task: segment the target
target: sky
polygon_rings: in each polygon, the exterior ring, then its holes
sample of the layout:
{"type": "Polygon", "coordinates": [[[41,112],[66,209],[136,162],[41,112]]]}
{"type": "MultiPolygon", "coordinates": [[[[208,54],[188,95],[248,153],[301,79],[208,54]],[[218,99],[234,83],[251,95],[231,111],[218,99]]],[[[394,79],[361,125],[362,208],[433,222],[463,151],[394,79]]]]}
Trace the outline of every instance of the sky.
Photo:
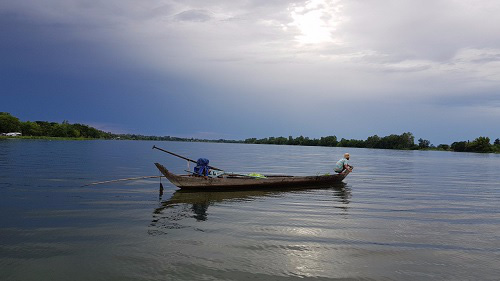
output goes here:
{"type": "Polygon", "coordinates": [[[260,0],[230,1],[155,0],[145,1],[117,0],[1,0],[0,5],[0,111],[8,112],[24,121],[42,121],[81,123],[115,133],[219,139],[238,139],[301,135],[313,138],[332,135],[342,138],[364,139],[375,134],[381,136],[409,132],[436,145],[487,136],[493,139],[500,137],[500,4],[498,0],[358,0],[268,1],[260,0]]]}

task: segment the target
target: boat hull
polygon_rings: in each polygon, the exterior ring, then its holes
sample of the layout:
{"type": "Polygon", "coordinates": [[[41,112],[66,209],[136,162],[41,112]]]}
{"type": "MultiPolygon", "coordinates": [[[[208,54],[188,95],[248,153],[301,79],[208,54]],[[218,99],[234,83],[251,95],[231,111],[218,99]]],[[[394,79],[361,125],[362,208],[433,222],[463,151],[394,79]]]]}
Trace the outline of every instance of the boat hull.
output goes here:
{"type": "Polygon", "coordinates": [[[271,188],[305,187],[328,187],[340,182],[349,174],[349,170],[343,173],[331,175],[305,176],[267,176],[266,178],[238,177],[233,177],[229,176],[220,178],[209,178],[187,175],[177,175],[170,172],[163,166],[159,163],[155,163],[156,166],[161,173],[174,185],[182,189],[203,189],[207,190],[212,189],[248,189],[271,188]]]}

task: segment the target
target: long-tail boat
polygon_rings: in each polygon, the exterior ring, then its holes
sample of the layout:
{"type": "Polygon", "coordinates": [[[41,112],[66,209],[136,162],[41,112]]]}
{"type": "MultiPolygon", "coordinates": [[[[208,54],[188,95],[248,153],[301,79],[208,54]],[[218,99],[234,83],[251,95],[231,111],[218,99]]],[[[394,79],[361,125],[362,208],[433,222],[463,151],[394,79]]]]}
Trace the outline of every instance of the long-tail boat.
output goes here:
{"type": "Polygon", "coordinates": [[[167,170],[163,165],[156,163],[155,164],[159,171],[174,185],[182,189],[201,189],[205,190],[216,189],[252,189],[269,188],[314,187],[328,187],[341,182],[350,172],[350,170],[346,170],[341,173],[337,173],[332,175],[300,176],[278,175],[249,175],[230,173],[226,173],[221,169],[208,165],[208,159],[200,159],[196,161],[180,155],[155,146],[153,148],[167,153],[193,163],[200,164],[199,160],[203,160],[206,170],[212,170],[211,176],[204,175],[203,177],[198,174],[190,172],[185,175],[177,175],[167,170]]]}
{"type": "Polygon", "coordinates": [[[331,175],[303,176],[266,175],[258,176],[254,176],[228,173],[213,177],[198,176],[194,174],[178,175],[168,171],[162,164],[156,163],[155,164],[159,171],[174,185],[182,189],[247,189],[270,188],[301,187],[323,187],[331,186],[342,181],[351,171],[347,170],[345,172],[331,175]]]}

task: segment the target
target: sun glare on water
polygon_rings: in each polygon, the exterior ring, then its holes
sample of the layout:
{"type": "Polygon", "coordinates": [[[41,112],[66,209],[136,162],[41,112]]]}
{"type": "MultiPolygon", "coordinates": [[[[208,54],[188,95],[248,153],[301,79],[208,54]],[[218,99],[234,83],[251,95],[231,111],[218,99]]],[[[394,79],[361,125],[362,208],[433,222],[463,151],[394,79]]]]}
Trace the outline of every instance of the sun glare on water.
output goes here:
{"type": "Polygon", "coordinates": [[[297,28],[299,34],[294,37],[300,44],[318,44],[338,41],[332,36],[342,19],[340,13],[342,6],[335,3],[335,1],[319,0],[312,0],[304,3],[304,5],[294,5],[289,8],[291,16],[293,20],[288,26],[297,28]]]}

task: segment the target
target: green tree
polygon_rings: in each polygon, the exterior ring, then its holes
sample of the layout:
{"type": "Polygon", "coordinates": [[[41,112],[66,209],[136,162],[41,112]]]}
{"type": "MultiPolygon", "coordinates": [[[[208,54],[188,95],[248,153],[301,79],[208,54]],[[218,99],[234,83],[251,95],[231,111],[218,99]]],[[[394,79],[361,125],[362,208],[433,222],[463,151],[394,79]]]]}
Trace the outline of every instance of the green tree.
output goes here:
{"type": "Polygon", "coordinates": [[[427,140],[420,138],[418,141],[418,147],[421,149],[425,149],[430,147],[430,142],[431,141],[427,140]]]}
{"type": "Polygon", "coordinates": [[[449,150],[450,148],[451,147],[447,144],[440,144],[439,143],[438,148],[444,150],[449,150]]]}
{"type": "Polygon", "coordinates": [[[490,145],[490,141],[489,137],[483,137],[481,136],[477,138],[472,142],[467,145],[467,147],[466,151],[479,152],[492,152],[493,150],[493,148],[491,144],[490,145]]]}
{"type": "Polygon", "coordinates": [[[380,137],[377,135],[372,136],[368,137],[366,141],[365,142],[365,147],[370,148],[381,148],[380,137]]]}
{"type": "Polygon", "coordinates": [[[305,140],[305,139],[302,135],[300,136],[296,138],[295,137],[294,144],[297,145],[303,145],[305,140]]]}
{"type": "Polygon", "coordinates": [[[20,120],[16,117],[12,116],[10,113],[4,112],[0,112],[0,133],[19,132],[21,131],[21,124],[20,120]]]}
{"type": "Polygon", "coordinates": [[[414,149],[415,147],[413,134],[409,132],[400,135],[396,135],[394,134],[381,138],[379,142],[378,148],[391,149],[414,149]]]}
{"type": "Polygon", "coordinates": [[[321,137],[319,141],[318,140],[318,145],[322,146],[333,147],[337,146],[338,143],[337,138],[336,136],[328,136],[326,137],[321,137]]]}
{"type": "Polygon", "coordinates": [[[459,142],[453,142],[451,145],[451,149],[454,151],[458,152],[462,152],[466,151],[467,147],[467,142],[465,141],[461,141],[459,142]]]}
{"type": "Polygon", "coordinates": [[[73,137],[78,138],[82,135],[80,133],[76,128],[75,130],[74,128],[70,131],[69,136],[73,137]]]}
{"type": "Polygon", "coordinates": [[[56,123],[52,125],[51,124],[50,136],[55,137],[67,137],[66,131],[63,125],[61,124],[56,123]]]}
{"type": "Polygon", "coordinates": [[[285,145],[287,142],[287,138],[281,136],[277,138],[276,137],[275,144],[281,145],[285,145]]]}
{"type": "Polygon", "coordinates": [[[316,139],[310,139],[309,137],[305,137],[303,145],[308,146],[317,146],[319,141],[316,139]]]}
{"type": "Polygon", "coordinates": [[[408,132],[404,133],[400,136],[400,140],[399,149],[411,149],[415,148],[414,137],[412,133],[411,132],[408,132]]]}
{"type": "Polygon", "coordinates": [[[26,121],[28,122],[22,122],[21,125],[21,133],[26,136],[42,136],[43,134],[42,129],[38,123],[34,122],[26,121]]]}
{"type": "Polygon", "coordinates": [[[52,127],[51,123],[44,121],[35,121],[36,125],[37,123],[41,129],[41,135],[44,136],[49,136],[52,127]]]}
{"type": "MultiPolygon", "coordinates": [[[[257,139],[255,138],[249,138],[245,140],[245,143],[250,144],[255,144],[255,143],[257,139]]],[[[169,139],[170,141],[170,136],[169,139]]]]}
{"type": "Polygon", "coordinates": [[[365,143],[363,140],[349,139],[342,138],[340,142],[338,144],[339,147],[357,147],[361,148],[365,147],[365,143]]]}

